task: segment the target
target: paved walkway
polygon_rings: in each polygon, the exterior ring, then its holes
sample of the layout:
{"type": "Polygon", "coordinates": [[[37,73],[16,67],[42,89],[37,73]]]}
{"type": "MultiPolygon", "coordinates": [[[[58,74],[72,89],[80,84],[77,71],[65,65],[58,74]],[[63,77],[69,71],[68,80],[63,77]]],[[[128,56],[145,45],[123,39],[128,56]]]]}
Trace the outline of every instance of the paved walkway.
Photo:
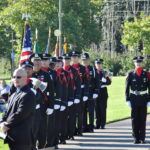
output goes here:
{"type": "Polygon", "coordinates": [[[149,143],[150,137],[150,116],[148,116],[147,127],[147,132],[146,130],[147,135],[146,140],[148,143],[143,145],[144,144],[139,144],[137,145],[133,144],[133,139],[131,133],[131,120],[129,119],[122,121],[117,122],[106,125],[106,129],[104,130],[98,129],[100,130],[95,130],[95,132],[93,133],[85,133],[84,136],[80,137],[75,137],[75,140],[73,141],[67,141],[67,144],[65,145],[60,145],[58,146],[62,149],[61,150],[99,150],[134,150],[150,150],[150,141],[149,143]]]}

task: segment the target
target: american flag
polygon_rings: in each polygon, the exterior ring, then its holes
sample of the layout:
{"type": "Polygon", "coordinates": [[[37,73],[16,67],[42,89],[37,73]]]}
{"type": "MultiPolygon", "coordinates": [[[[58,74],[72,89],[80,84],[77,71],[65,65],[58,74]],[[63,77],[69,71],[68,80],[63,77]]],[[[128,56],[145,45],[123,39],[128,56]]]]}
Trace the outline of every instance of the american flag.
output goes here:
{"type": "Polygon", "coordinates": [[[25,35],[24,40],[23,50],[22,48],[20,63],[25,62],[23,61],[28,61],[30,56],[32,52],[32,48],[31,37],[30,29],[30,25],[26,20],[25,27],[25,33],[24,31],[25,35]]]}

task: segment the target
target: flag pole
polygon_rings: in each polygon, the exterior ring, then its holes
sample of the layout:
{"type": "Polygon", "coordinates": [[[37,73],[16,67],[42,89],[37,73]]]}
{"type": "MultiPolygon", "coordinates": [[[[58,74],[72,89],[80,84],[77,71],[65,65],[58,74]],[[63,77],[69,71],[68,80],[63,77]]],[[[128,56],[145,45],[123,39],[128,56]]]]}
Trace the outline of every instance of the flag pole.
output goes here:
{"type": "Polygon", "coordinates": [[[35,33],[36,41],[38,38],[38,31],[36,27],[35,33]]]}
{"type": "Polygon", "coordinates": [[[35,32],[35,38],[34,49],[34,53],[39,53],[39,49],[38,40],[38,29],[36,27],[35,32]]]}
{"type": "Polygon", "coordinates": [[[62,52],[62,15],[63,17],[62,10],[62,0],[59,0],[59,15],[58,13],[59,21],[59,30],[61,34],[59,36],[59,56],[61,56],[62,52]]]}
{"type": "Polygon", "coordinates": [[[48,44],[49,42],[48,52],[50,55],[51,51],[51,43],[50,45],[51,39],[51,27],[49,27],[49,36],[48,41],[49,39],[48,44]]]}

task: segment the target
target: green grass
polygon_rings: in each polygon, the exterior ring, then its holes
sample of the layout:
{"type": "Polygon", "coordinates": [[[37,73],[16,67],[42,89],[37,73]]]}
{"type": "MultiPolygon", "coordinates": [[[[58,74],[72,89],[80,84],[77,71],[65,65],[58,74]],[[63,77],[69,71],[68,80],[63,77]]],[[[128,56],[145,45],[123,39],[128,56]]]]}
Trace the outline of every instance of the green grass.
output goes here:
{"type": "Polygon", "coordinates": [[[6,74],[1,74],[0,72],[0,80],[5,79],[10,79],[11,77],[10,73],[6,74]]]}
{"type": "Polygon", "coordinates": [[[125,96],[125,77],[113,77],[112,79],[112,83],[109,87],[108,85],[108,94],[109,96],[108,100],[107,115],[107,123],[111,122],[125,118],[128,118],[130,115],[130,108],[126,105],[125,96]]]}
{"type": "MultiPolygon", "coordinates": [[[[108,92],[109,96],[108,100],[107,115],[107,123],[113,122],[119,120],[126,119],[124,118],[129,118],[130,116],[131,110],[129,106],[127,106],[125,98],[125,77],[113,77],[112,79],[112,83],[109,87],[108,85],[108,92]]],[[[148,107],[148,112],[150,112],[150,110],[148,107]]]]}
{"type": "Polygon", "coordinates": [[[0,141],[0,150],[8,150],[8,148],[9,150],[8,145],[2,143],[4,142],[1,140],[0,141]]]}
{"type": "MultiPolygon", "coordinates": [[[[107,123],[113,122],[119,120],[126,119],[124,118],[129,118],[130,116],[130,109],[127,105],[125,99],[125,77],[113,77],[112,82],[113,83],[109,86],[108,87],[108,91],[109,97],[108,101],[107,114],[107,123]]],[[[1,139],[0,141],[0,150],[8,150],[8,149],[7,145],[4,145],[1,139]]],[[[9,83],[10,81],[11,80],[6,81],[9,83]]],[[[150,109],[148,109],[149,111],[147,112],[150,112],[150,109]]]]}

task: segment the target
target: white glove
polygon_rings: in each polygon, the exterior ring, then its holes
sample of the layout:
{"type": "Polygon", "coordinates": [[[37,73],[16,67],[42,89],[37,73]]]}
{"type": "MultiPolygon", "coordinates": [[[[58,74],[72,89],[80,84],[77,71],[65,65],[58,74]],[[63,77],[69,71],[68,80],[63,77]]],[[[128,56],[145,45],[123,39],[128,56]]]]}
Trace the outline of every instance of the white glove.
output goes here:
{"type": "Polygon", "coordinates": [[[47,115],[51,115],[52,114],[54,110],[49,108],[47,108],[46,113],[47,115]]]}
{"type": "Polygon", "coordinates": [[[64,111],[66,108],[66,106],[61,106],[60,111],[64,111]]]}
{"type": "Polygon", "coordinates": [[[8,89],[5,89],[1,91],[1,95],[8,93],[9,91],[6,90],[8,89]]]}
{"type": "Polygon", "coordinates": [[[36,96],[37,92],[35,89],[31,88],[32,91],[36,96]]]}
{"type": "Polygon", "coordinates": [[[93,93],[93,99],[96,99],[98,96],[99,95],[95,93],[94,95],[93,93]]]}
{"type": "Polygon", "coordinates": [[[86,96],[84,96],[83,99],[84,102],[88,100],[88,97],[86,96]]]}
{"type": "Polygon", "coordinates": [[[68,107],[72,106],[73,104],[73,102],[72,101],[68,101],[68,107]]]}
{"type": "Polygon", "coordinates": [[[131,102],[129,101],[127,101],[127,104],[130,108],[131,106],[131,102]]]}
{"type": "Polygon", "coordinates": [[[106,78],[103,77],[102,80],[103,83],[106,83],[107,82],[106,78]]]}
{"type": "Polygon", "coordinates": [[[74,102],[76,104],[80,103],[80,100],[79,99],[75,99],[74,102]]]}
{"type": "Polygon", "coordinates": [[[150,106],[150,102],[147,102],[147,107],[150,106]]]}
{"type": "Polygon", "coordinates": [[[56,110],[60,109],[60,105],[55,104],[54,107],[55,111],[56,110]]]}

